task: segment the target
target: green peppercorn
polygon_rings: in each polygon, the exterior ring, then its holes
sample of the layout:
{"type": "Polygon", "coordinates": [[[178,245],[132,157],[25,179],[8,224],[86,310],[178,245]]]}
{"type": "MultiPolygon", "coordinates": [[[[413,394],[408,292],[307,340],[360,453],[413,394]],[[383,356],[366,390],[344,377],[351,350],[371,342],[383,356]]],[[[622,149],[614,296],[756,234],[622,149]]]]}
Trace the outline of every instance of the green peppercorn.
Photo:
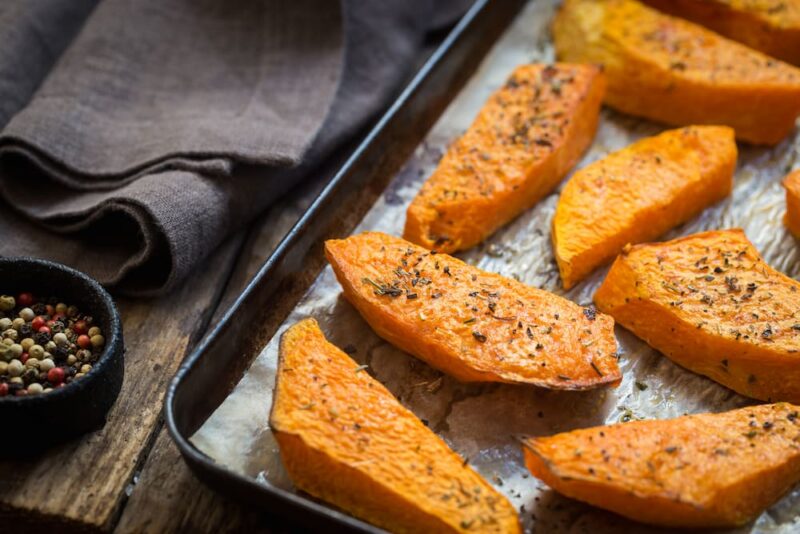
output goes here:
{"type": "Polygon", "coordinates": [[[0,310],[5,312],[10,311],[17,305],[13,296],[3,295],[0,298],[0,310]]]}
{"type": "Polygon", "coordinates": [[[11,328],[12,326],[12,320],[6,317],[0,319],[0,330],[5,331],[11,328]]]}
{"type": "Polygon", "coordinates": [[[4,343],[0,343],[0,361],[7,362],[11,361],[13,356],[10,350],[10,346],[4,343]]]}
{"type": "Polygon", "coordinates": [[[12,320],[12,328],[15,330],[19,331],[20,328],[24,325],[25,325],[25,320],[19,317],[16,318],[12,320]]]}
{"type": "Polygon", "coordinates": [[[36,358],[30,357],[29,357],[27,361],[25,363],[26,368],[30,368],[34,369],[39,370],[40,360],[36,358]]]}
{"type": "Polygon", "coordinates": [[[98,334],[99,335],[92,336],[90,340],[91,342],[92,347],[97,348],[101,348],[105,345],[105,340],[103,336],[98,334]]]}
{"type": "Polygon", "coordinates": [[[66,314],[68,308],[66,304],[62,302],[63,303],[57,303],[55,307],[55,311],[57,314],[64,315],[66,314]]]}
{"type": "Polygon", "coordinates": [[[67,365],[74,365],[77,361],[77,359],[75,355],[71,354],[68,357],[67,355],[66,361],[67,365]]]}
{"type": "Polygon", "coordinates": [[[95,326],[96,327],[92,327],[88,330],[87,334],[90,338],[96,335],[100,335],[102,333],[100,328],[95,326]]]}
{"type": "Polygon", "coordinates": [[[19,336],[17,330],[13,329],[9,329],[3,332],[3,336],[5,339],[9,339],[13,341],[17,340],[19,336]]]}
{"type": "Polygon", "coordinates": [[[73,318],[77,316],[79,312],[79,310],[76,306],[72,305],[67,308],[66,315],[71,318],[73,318]]]}
{"type": "Polygon", "coordinates": [[[23,350],[21,345],[14,343],[16,344],[12,344],[9,348],[15,358],[19,358],[22,354],[23,350]]]}
{"type": "Polygon", "coordinates": [[[8,370],[8,363],[4,361],[0,360],[0,376],[7,374],[8,370]]]}
{"type": "Polygon", "coordinates": [[[81,373],[85,374],[89,372],[92,368],[93,367],[89,364],[85,364],[81,366],[80,371],[81,373]]]}

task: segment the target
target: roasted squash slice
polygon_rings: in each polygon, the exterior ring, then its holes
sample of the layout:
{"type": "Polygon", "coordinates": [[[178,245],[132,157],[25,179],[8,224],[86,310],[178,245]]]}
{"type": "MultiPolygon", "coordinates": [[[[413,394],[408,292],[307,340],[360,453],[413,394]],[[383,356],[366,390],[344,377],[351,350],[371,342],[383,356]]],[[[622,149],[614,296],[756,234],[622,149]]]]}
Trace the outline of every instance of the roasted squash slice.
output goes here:
{"type": "Polygon", "coordinates": [[[740,229],[700,233],[668,242],[632,246],[618,257],[594,298],[599,309],[613,316],[619,323],[678,364],[692,371],[709,377],[743,395],[762,400],[800,402],[800,283],[769,267],[740,229]]]}
{"type": "Polygon", "coordinates": [[[566,184],[558,201],[552,231],[555,254],[564,287],[569,289],[599,266],[613,259],[625,245],[654,239],[673,227],[690,219],[709,205],[729,195],[736,163],[737,151],[732,130],[727,127],[700,126],[667,131],[657,136],[643,139],[577,171],[566,184]]]}
{"type": "Polygon", "coordinates": [[[548,194],[577,162],[593,141],[605,88],[604,77],[598,66],[559,64],[548,65],[523,65],[516,69],[504,87],[491,96],[467,132],[453,144],[408,208],[404,238],[427,248],[447,252],[469,248],[477,244],[548,194]]]}
{"type": "Polygon", "coordinates": [[[578,430],[547,437],[525,440],[524,447],[526,464],[532,473],[560,493],[641,522],[672,527],[730,527],[742,525],[752,520],[800,481],[800,425],[798,407],[784,403],[745,408],[718,414],[691,415],[669,420],[638,421],[578,430]]]}
{"type": "Polygon", "coordinates": [[[295,324],[282,336],[278,372],[270,423],[279,445],[283,462],[294,484],[303,491],[332,504],[357,517],[394,532],[482,532],[515,533],[521,532],[517,515],[510,502],[485,481],[412,413],[401,405],[383,385],[374,379],[343,352],[327,341],[314,320],[308,319],[295,324]]]}
{"type": "Polygon", "coordinates": [[[800,170],[795,170],[787,175],[784,180],[783,184],[786,190],[786,211],[784,219],[784,223],[790,231],[795,237],[800,238],[800,170]]]}
{"type": "Polygon", "coordinates": [[[605,102],[623,112],[673,125],[708,124],[729,125],[735,129],[737,138],[757,144],[776,144],[793,130],[800,108],[800,69],[769,57],[690,22],[663,14],[634,0],[566,0],[554,21],[553,30],[557,56],[564,61],[598,63],[605,66],[608,83],[605,102]]]}
{"type": "Polygon", "coordinates": [[[800,1],[796,0],[645,0],[646,3],[666,13],[687,19],[704,26],[720,34],[771,56],[796,65],[800,64],[800,1]]]}
{"type": "Polygon", "coordinates": [[[468,265],[453,257],[429,251],[403,240],[380,233],[368,232],[345,239],[326,241],[325,251],[347,299],[361,314],[377,334],[396,346],[459,380],[528,384],[555,389],[585,389],[618,384],[621,379],[616,357],[616,345],[611,318],[556,295],[468,265]]]}

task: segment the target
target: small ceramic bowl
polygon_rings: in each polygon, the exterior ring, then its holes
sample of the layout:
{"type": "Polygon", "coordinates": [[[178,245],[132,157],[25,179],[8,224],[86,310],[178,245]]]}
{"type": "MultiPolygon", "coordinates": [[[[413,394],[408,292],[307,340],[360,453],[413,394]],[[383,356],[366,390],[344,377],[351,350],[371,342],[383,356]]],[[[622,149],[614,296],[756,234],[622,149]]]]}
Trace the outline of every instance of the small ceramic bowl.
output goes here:
{"type": "Polygon", "coordinates": [[[94,318],[94,324],[100,327],[106,339],[105,349],[89,372],[78,380],[48,393],[22,397],[10,396],[0,397],[0,423],[3,429],[0,445],[0,451],[18,454],[35,453],[55,444],[100,427],[104,424],[107,413],[119,394],[123,380],[124,368],[123,356],[124,350],[121,324],[118,312],[109,294],[95,281],[81,272],[57,263],[31,258],[0,258],[0,294],[15,295],[27,291],[35,295],[54,296],[70,304],[74,304],[94,318]]]}

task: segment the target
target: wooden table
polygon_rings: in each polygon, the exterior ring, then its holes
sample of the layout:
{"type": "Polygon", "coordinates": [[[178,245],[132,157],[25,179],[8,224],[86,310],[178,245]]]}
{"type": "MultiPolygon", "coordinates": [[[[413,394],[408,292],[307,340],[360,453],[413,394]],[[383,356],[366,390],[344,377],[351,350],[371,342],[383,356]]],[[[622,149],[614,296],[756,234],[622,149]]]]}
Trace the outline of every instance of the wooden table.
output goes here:
{"type": "Polygon", "coordinates": [[[201,484],[188,469],[163,424],[162,408],[167,386],[183,358],[203,336],[208,325],[222,315],[326,181],[336,162],[314,182],[308,183],[288,195],[247,230],[227,240],[179,289],[161,298],[149,300],[116,299],[122,318],[126,346],[124,383],[119,398],[109,414],[105,428],[27,462],[0,461],[0,532],[88,531],[145,532],[182,532],[277,531],[274,518],[231,502],[201,484]]]}

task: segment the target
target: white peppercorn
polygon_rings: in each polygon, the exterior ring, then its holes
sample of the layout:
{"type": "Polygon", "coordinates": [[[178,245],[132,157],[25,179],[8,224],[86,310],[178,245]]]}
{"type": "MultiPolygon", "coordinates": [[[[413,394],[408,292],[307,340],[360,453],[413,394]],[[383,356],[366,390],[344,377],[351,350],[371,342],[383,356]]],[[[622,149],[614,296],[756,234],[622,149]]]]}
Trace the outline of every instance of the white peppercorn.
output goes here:
{"type": "Polygon", "coordinates": [[[40,383],[36,382],[32,382],[32,383],[28,385],[27,390],[29,394],[40,394],[42,393],[44,389],[42,385],[40,383]]]}
{"type": "Polygon", "coordinates": [[[53,340],[57,346],[60,346],[67,345],[69,342],[67,335],[63,333],[58,333],[53,336],[53,340]]]}
{"type": "Polygon", "coordinates": [[[44,372],[47,372],[56,366],[53,360],[49,358],[45,358],[40,361],[39,365],[39,369],[44,372]]]}
{"type": "Polygon", "coordinates": [[[24,320],[22,321],[28,322],[32,321],[35,317],[35,314],[31,308],[26,307],[19,311],[19,317],[24,320]]]}
{"type": "Polygon", "coordinates": [[[14,377],[18,377],[22,374],[24,370],[24,366],[21,361],[17,359],[13,359],[8,365],[7,371],[10,376],[14,377]]]}

